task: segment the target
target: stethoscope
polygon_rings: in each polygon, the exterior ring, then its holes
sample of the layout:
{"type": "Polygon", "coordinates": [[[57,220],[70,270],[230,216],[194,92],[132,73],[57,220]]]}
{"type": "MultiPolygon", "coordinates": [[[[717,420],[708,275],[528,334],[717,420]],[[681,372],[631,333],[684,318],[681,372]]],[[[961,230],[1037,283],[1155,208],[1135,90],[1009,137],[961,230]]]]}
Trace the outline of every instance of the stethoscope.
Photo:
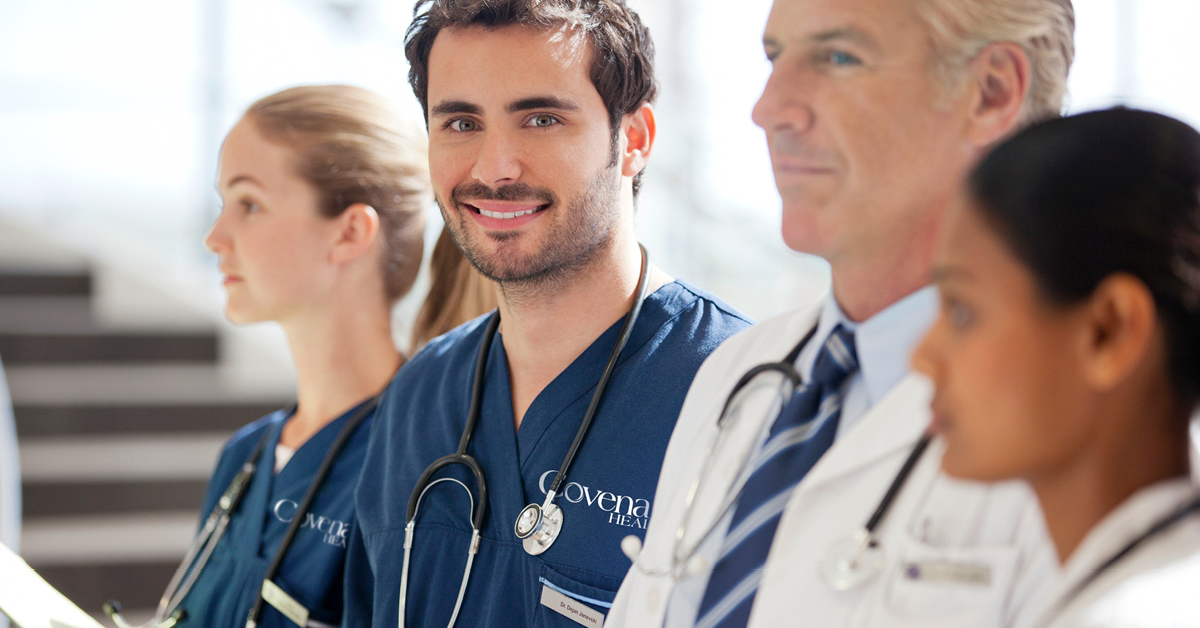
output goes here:
{"type": "Polygon", "coordinates": [[[1184,504],[1157,521],[1141,534],[1130,541],[1121,549],[1112,555],[1099,566],[1093,570],[1056,603],[1054,612],[1043,617],[1043,625],[1047,624],[1063,610],[1101,576],[1137,549],[1156,537],[1164,533],[1171,527],[1192,515],[1200,513],[1200,496],[1184,504]]]}
{"type": "MultiPolygon", "coordinates": [[[[190,591],[225,533],[232,517],[242,500],[258,466],[260,456],[271,436],[268,429],[211,511],[165,590],[150,621],[135,628],[170,628],[186,618],[186,611],[178,607],[190,591]]],[[[376,396],[366,402],[344,425],[331,446],[301,502],[264,576],[263,584],[257,594],[246,623],[246,628],[255,628],[261,614],[262,603],[266,601],[299,626],[310,628],[333,628],[329,625],[309,619],[309,610],[272,582],[294,537],[304,521],[306,514],[343,447],[359,425],[376,407],[380,397],[376,396]]],[[[134,628],[123,617],[120,606],[115,600],[103,604],[103,610],[119,628],[134,628]]],[[[294,404],[286,413],[291,415],[295,410],[294,404]]]]}
{"type": "MultiPolygon", "coordinates": [[[[399,598],[399,627],[404,628],[408,580],[415,527],[421,500],[432,487],[443,482],[451,482],[466,491],[470,500],[472,533],[467,559],[454,608],[448,626],[453,627],[459,613],[475,557],[479,550],[480,534],[488,505],[485,474],[477,460],[466,452],[479,416],[485,382],[485,374],[489,351],[500,323],[499,310],[490,316],[486,326],[476,364],[467,418],[457,451],[437,459],[424,470],[413,489],[407,508],[404,547],[399,598]],[[442,468],[455,464],[465,465],[474,476],[478,492],[478,502],[466,484],[456,478],[446,477],[431,479],[442,468]]],[[[549,549],[560,535],[563,524],[562,510],[553,503],[594,417],[622,350],[630,338],[646,295],[648,280],[648,255],[645,248],[639,245],[641,252],[641,268],[634,301],[574,439],[542,503],[531,503],[522,509],[514,524],[514,532],[529,555],[539,555],[549,549]]]]}
{"type": "MultiPolygon", "coordinates": [[[[775,373],[782,377],[774,404],[769,410],[769,416],[776,417],[803,381],[793,365],[804,347],[817,331],[814,326],[781,362],[769,362],[752,367],[738,380],[727,397],[717,420],[717,433],[707,445],[699,473],[686,492],[683,516],[676,530],[670,565],[664,568],[647,567],[640,562],[642,545],[639,537],[631,535],[622,540],[622,550],[640,572],[653,577],[668,576],[677,582],[709,570],[711,566],[698,550],[714,533],[720,523],[736,504],[750,475],[747,471],[752,467],[753,447],[747,449],[739,459],[738,483],[728,491],[717,512],[703,533],[689,546],[684,545],[688,530],[694,524],[695,502],[714,467],[715,454],[723,449],[732,430],[741,414],[740,409],[752,384],[764,374],[775,373]]],[[[819,563],[819,569],[825,581],[835,590],[846,591],[867,582],[883,569],[884,561],[880,540],[876,532],[932,439],[929,434],[925,434],[915,445],[866,524],[852,534],[850,538],[829,548],[819,563]]]]}

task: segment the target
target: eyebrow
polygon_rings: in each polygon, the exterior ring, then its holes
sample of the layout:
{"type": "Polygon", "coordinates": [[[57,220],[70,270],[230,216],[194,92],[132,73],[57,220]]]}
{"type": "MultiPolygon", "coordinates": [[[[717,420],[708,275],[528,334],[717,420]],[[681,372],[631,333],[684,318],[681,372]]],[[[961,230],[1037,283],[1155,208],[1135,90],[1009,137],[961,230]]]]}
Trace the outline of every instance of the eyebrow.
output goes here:
{"type": "MultiPolygon", "coordinates": [[[[226,183],[225,183],[224,188],[229,188],[239,183],[248,182],[256,185],[260,187],[265,188],[263,184],[252,176],[247,174],[243,174],[235,177],[226,183]]],[[[218,182],[217,188],[219,193],[221,187],[218,182]]]]}
{"type": "Polygon", "coordinates": [[[536,96],[518,100],[508,105],[506,109],[509,114],[536,109],[551,109],[563,111],[578,111],[581,107],[574,101],[553,96],[536,96]]]}
{"type": "Polygon", "coordinates": [[[431,109],[431,115],[440,116],[459,114],[467,114],[478,115],[482,113],[482,108],[470,102],[458,100],[452,100],[448,101],[442,101],[431,109]]]}
{"type": "MultiPolygon", "coordinates": [[[[842,40],[853,42],[878,52],[880,47],[877,41],[865,32],[853,27],[842,27],[817,33],[805,38],[806,41],[813,43],[825,43],[842,40]]],[[[763,37],[763,48],[779,48],[783,45],[777,40],[771,37],[763,37]]]]}
{"type": "Polygon", "coordinates": [[[935,266],[932,272],[932,278],[934,283],[941,283],[955,279],[966,280],[972,279],[973,275],[963,268],[949,265],[935,266]]]}

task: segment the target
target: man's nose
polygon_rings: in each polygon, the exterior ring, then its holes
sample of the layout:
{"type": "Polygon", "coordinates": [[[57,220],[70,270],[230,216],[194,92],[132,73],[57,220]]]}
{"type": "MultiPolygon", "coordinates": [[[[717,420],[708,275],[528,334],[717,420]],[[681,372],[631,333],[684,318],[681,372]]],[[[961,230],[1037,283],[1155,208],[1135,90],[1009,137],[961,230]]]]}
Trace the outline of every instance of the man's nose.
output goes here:
{"type": "Polygon", "coordinates": [[[493,189],[502,185],[515,182],[521,178],[523,168],[516,141],[510,134],[501,132],[487,132],[481,139],[480,150],[471,174],[474,179],[493,189]]]}
{"type": "Polygon", "coordinates": [[[810,80],[802,71],[790,66],[785,59],[781,58],[776,61],[763,92],[752,110],[752,118],[754,123],[768,133],[786,130],[794,132],[804,132],[811,129],[815,121],[815,113],[812,109],[810,80]]]}

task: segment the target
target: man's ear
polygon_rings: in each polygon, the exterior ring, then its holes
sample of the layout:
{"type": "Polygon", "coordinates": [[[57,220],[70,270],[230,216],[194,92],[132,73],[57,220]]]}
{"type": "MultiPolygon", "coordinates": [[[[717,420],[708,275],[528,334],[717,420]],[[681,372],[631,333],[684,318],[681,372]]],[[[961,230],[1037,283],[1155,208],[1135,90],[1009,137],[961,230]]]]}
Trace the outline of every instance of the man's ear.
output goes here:
{"type": "Polygon", "coordinates": [[[656,135],[656,123],[653,108],[647,103],[642,105],[635,111],[624,116],[621,123],[621,168],[623,176],[631,177],[636,175],[644,169],[648,161],[656,135]]]}
{"type": "Polygon", "coordinates": [[[1031,68],[1027,53],[1018,45],[1011,42],[993,42],[984,48],[970,63],[966,71],[970,86],[970,105],[967,134],[968,140],[978,148],[986,148],[1009,134],[1015,127],[1019,119],[1030,87],[1031,68]]]}
{"type": "Polygon", "coordinates": [[[330,261],[334,263],[347,263],[363,255],[371,246],[379,236],[380,226],[380,219],[375,209],[364,203],[356,203],[345,209],[341,215],[334,219],[336,223],[335,240],[331,253],[330,261]]]}
{"type": "Polygon", "coordinates": [[[1084,328],[1080,346],[1084,377],[1088,384],[1097,392],[1110,390],[1128,378],[1154,351],[1158,336],[1157,311],[1152,294],[1143,282],[1128,274],[1114,274],[1100,283],[1082,311],[1084,328]]]}

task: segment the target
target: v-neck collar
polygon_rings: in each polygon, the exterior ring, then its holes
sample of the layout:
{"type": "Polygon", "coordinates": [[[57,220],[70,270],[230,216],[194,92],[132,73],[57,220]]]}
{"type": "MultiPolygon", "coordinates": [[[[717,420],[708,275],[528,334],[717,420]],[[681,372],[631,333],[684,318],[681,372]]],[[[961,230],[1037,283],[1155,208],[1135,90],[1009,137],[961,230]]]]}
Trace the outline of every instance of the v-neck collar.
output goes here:
{"type": "MultiPolygon", "coordinates": [[[[493,474],[489,480],[509,483],[513,494],[524,494],[522,480],[528,464],[535,459],[534,453],[542,439],[558,421],[572,421],[569,430],[574,434],[583,416],[563,416],[582,397],[592,395],[626,319],[627,313],[609,327],[539,393],[526,411],[519,428],[514,430],[515,418],[512,408],[511,378],[501,334],[497,333],[493,339],[487,366],[488,385],[484,389],[497,396],[490,401],[485,398],[483,406],[494,408],[492,412],[483,411],[479,420],[489,437],[497,437],[503,441],[499,447],[488,449],[500,458],[496,462],[505,469],[514,469],[516,473],[493,474]]],[[[677,280],[669,283],[647,296],[630,337],[618,360],[618,368],[655,336],[666,322],[681,312],[686,304],[698,298],[688,286],[677,280]]],[[[522,504],[517,504],[511,514],[514,518],[522,504]]],[[[498,512],[499,517],[510,514],[498,512]]],[[[565,449],[558,456],[566,456],[565,449]]]]}
{"type": "MultiPolygon", "coordinates": [[[[313,474],[320,466],[333,442],[351,417],[361,409],[368,400],[363,400],[323,427],[297,448],[288,462],[276,476],[278,490],[287,491],[297,484],[310,482],[313,474]]],[[[284,421],[280,422],[278,432],[274,434],[270,443],[271,461],[270,471],[274,469],[274,448],[279,442],[284,421]]]]}
{"type": "Polygon", "coordinates": [[[238,521],[232,522],[225,536],[234,538],[238,553],[249,556],[259,556],[262,548],[262,539],[265,529],[267,506],[274,491],[276,476],[273,472],[275,456],[274,448],[279,441],[283,426],[291,413],[280,411],[267,428],[266,442],[256,464],[254,474],[246,494],[238,508],[238,521]]]}

